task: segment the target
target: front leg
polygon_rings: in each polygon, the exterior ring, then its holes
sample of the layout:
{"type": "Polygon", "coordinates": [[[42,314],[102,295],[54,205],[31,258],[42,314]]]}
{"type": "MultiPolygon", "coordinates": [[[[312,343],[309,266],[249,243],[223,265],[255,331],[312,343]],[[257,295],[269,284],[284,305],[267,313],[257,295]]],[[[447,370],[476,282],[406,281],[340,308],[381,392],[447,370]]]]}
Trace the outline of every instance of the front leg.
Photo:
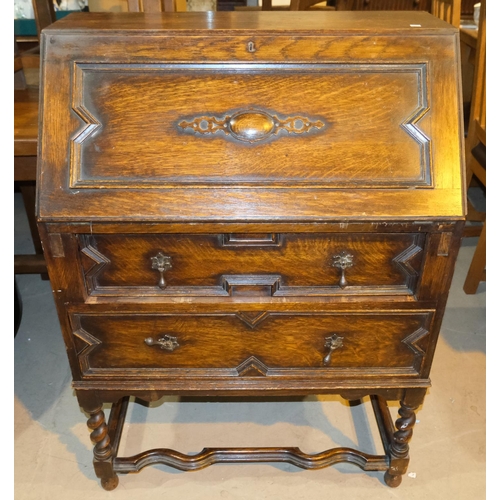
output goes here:
{"type": "Polygon", "coordinates": [[[115,489],[118,484],[118,478],[113,469],[113,454],[112,445],[108,430],[104,413],[102,410],[102,404],[96,408],[86,411],[91,415],[86,424],[92,431],[90,435],[90,439],[94,445],[94,458],[93,463],[96,474],[101,480],[101,484],[104,489],[109,491],[115,489]]]}
{"type": "Polygon", "coordinates": [[[401,406],[398,412],[400,416],[395,422],[396,430],[393,435],[390,447],[390,464],[389,468],[385,474],[384,479],[387,485],[391,487],[396,487],[400,485],[402,480],[402,475],[406,472],[409,462],[409,442],[412,436],[414,427],[416,420],[415,411],[418,405],[412,406],[401,401],[401,406]]]}

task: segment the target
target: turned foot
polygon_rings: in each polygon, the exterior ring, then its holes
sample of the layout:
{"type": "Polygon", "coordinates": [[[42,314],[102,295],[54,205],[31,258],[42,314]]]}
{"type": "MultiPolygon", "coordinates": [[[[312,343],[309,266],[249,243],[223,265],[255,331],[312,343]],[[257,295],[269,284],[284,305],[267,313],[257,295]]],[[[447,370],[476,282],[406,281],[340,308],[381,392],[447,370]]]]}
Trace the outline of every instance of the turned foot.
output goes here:
{"type": "Polygon", "coordinates": [[[413,433],[413,428],[416,420],[415,411],[416,407],[401,401],[401,405],[399,411],[399,417],[395,423],[396,430],[393,434],[389,452],[390,456],[390,463],[389,470],[385,473],[384,478],[386,484],[391,487],[398,487],[401,483],[402,479],[402,475],[406,473],[409,461],[409,442],[413,433]]]}
{"type": "Polygon", "coordinates": [[[117,487],[119,480],[117,475],[114,476],[110,478],[101,478],[101,485],[105,490],[110,491],[114,490],[117,487]]]}
{"type": "Polygon", "coordinates": [[[87,422],[87,426],[92,430],[90,437],[91,440],[94,445],[94,457],[98,460],[103,460],[107,458],[111,455],[111,444],[108,432],[108,427],[106,423],[105,416],[101,408],[95,410],[90,412],[90,417],[87,422]]]}
{"type": "Polygon", "coordinates": [[[87,412],[91,415],[87,422],[89,429],[92,430],[90,438],[94,445],[94,467],[97,477],[101,479],[101,484],[104,489],[109,491],[115,489],[118,484],[118,478],[113,469],[113,449],[108,429],[102,407],[99,407],[87,412]]]}
{"type": "Polygon", "coordinates": [[[402,480],[402,476],[400,475],[392,475],[387,471],[384,476],[384,480],[386,484],[390,487],[395,488],[399,486],[401,484],[402,480]]]}

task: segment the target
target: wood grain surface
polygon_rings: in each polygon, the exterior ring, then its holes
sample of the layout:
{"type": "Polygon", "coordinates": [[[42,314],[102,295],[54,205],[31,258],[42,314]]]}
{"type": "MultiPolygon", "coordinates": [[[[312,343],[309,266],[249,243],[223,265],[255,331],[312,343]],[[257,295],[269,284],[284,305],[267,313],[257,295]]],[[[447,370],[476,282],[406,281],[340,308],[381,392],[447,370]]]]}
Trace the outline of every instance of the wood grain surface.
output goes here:
{"type": "Polygon", "coordinates": [[[257,244],[255,240],[245,244],[241,241],[237,244],[225,242],[224,235],[141,235],[125,234],[85,236],[81,238],[81,258],[89,293],[99,295],[163,295],[168,294],[187,295],[223,295],[225,282],[231,284],[237,275],[239,285],[259,285],[258,277],[274,275],[279,281],[275,289],[258,290],[260,295],[314,295],[338,293],[354,294],[401,293],[411,294],[415,291],[423,256],[423,237],[416,234],[364,234],[350,235],[292,234],[277,234],[275,244],[257,244]],[[152,266],[152,259],[159,254],[169,257],[171,267],[164,272],[166,287],[161,290],[158,285],[161,273],[152,266]],[[335,263],[343,252],[350,256],[353,262],[344,272],[347,284],[344,290],[340,289],[341,268],[335,263]],[[320,289],[308,290],[307,286],[320,289]]]}
{"type": "Polygon", "coordinates": [[[104,15],[76,16],[44,32],[42,64],[46,84],[51,89],[43,96],[38,214],[44,220],[67,220],[78,214],[82,220],[115,220],[120,217],[142,220],[320,220],[404,217],[462,217],[463,213],[460,101],[455,83],[458,76],[457,55],[458,31],[424,13],[399,13],[391,17],[376,13],[326,13],[330,24],[306,14],[301,26],[303,30],[315,19],[315,31],[289,37],[298,13],[292,13],[287,33],[280,31],[280,20],[271,35],[268,15],[249,17],[234,36],[229,33],[242,17],[221,15],[225,28],[208,27],[205,13],[191,17],[190,29],[175,15],[137,17],[137,25],[132,29],[129,17],[111,16],[105,30],[92,29],[108,18],[104,15]],[[325,124],[300,133],[277,127],[252,144],[222,130],[208,133],[181,124],[228,122],[237,114],[262,112],[300,130],[305,120],[325,124]],[[249,40],[257,50],[248,51],[249,40]],[[252,30],[252,19],[260,25],[252,30]]]}

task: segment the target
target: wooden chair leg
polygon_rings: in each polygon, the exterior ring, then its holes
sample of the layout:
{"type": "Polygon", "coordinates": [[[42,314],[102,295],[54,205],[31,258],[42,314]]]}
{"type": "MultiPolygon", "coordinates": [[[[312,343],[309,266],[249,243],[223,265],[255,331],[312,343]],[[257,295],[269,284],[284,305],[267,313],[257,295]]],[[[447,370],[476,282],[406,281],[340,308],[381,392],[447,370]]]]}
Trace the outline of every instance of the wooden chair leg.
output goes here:
{"type": "Polygon", "coordinates": [[[14,337],[16,336],[21,322],[22,316],[22,300],[18,290],[16,280],[14,276],[14,337]]]}
{"type": "Polygon", "coordinates": [[[486,222],[484,222],[483,228],[475,251],[469,269],[463,288],[466,294],[476,294],[480,282],[485,280],[486,258],[486,222]]]}
{"type": "Polygon", "coordinates": [[[41,272],[41,278],[44,280],[48,280],[49,278],[47,273],[42,271],[46,271],[45,261],[43,255],[43,250],[38,230],[35,214],[36,186],[34,181],[32,182],[20,182],[19,187],[22,194],[30,229],[32,239],[35,250],[35,255],[31,256],[18,256],[17,262],[20,264],[17,269],[18,273],[36,273],[41,272]]]}
{"type": "Polygon", "coordinates": [[[30,183],[26,182],[27,183],[20,183],[19,187],[22,194],[23,200],[25,207],[30,229],[34,247],[37,254],[43,253],[43,251],[38,231],[35,214],[36,192],[36,187],[34,182],[30,183]]]}

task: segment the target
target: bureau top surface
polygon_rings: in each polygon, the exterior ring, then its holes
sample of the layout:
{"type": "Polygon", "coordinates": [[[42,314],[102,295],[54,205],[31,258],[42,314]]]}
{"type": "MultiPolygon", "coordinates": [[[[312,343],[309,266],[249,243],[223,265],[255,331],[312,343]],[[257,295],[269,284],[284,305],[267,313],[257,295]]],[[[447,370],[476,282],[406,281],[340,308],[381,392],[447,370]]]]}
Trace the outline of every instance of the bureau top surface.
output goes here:
{"type": "Polygon", "coordinates": [[[290,34],[292,32],[307,32],[314,31],[314,35],[338,33],[360,34],[364,33],[377,34],[427,35],[431,33],[457,31],[457,29],[426,12],[394,11],[388,12],[382,11],[360,12],[351,11],[329,12],[299,12],[216,12],[152,13],[115,13],[103,12],[87,14],[83,13],[74,13],[64,17],[44,30],[50,34],[66,31],[80,34],[84,32],[94,33],[98,30],[104,33],[110,33],[124,31],[137,33],[144,32],[159,32],[163,35],[194,34],[207,30],[211,32],[244,34],[261,32],[290,34]]]}
{"type": "Polygon", "coordinates": [[[463,145],[458,30],[428,14],[420,12],[284,12],[146,14],[71,14],[42,33],[41,119],[38,162],[38,215],[42,220],[261,221],[308,221],[348,219],[394,219],[461,218],[464,214],[463,175],[463,145]]]}

